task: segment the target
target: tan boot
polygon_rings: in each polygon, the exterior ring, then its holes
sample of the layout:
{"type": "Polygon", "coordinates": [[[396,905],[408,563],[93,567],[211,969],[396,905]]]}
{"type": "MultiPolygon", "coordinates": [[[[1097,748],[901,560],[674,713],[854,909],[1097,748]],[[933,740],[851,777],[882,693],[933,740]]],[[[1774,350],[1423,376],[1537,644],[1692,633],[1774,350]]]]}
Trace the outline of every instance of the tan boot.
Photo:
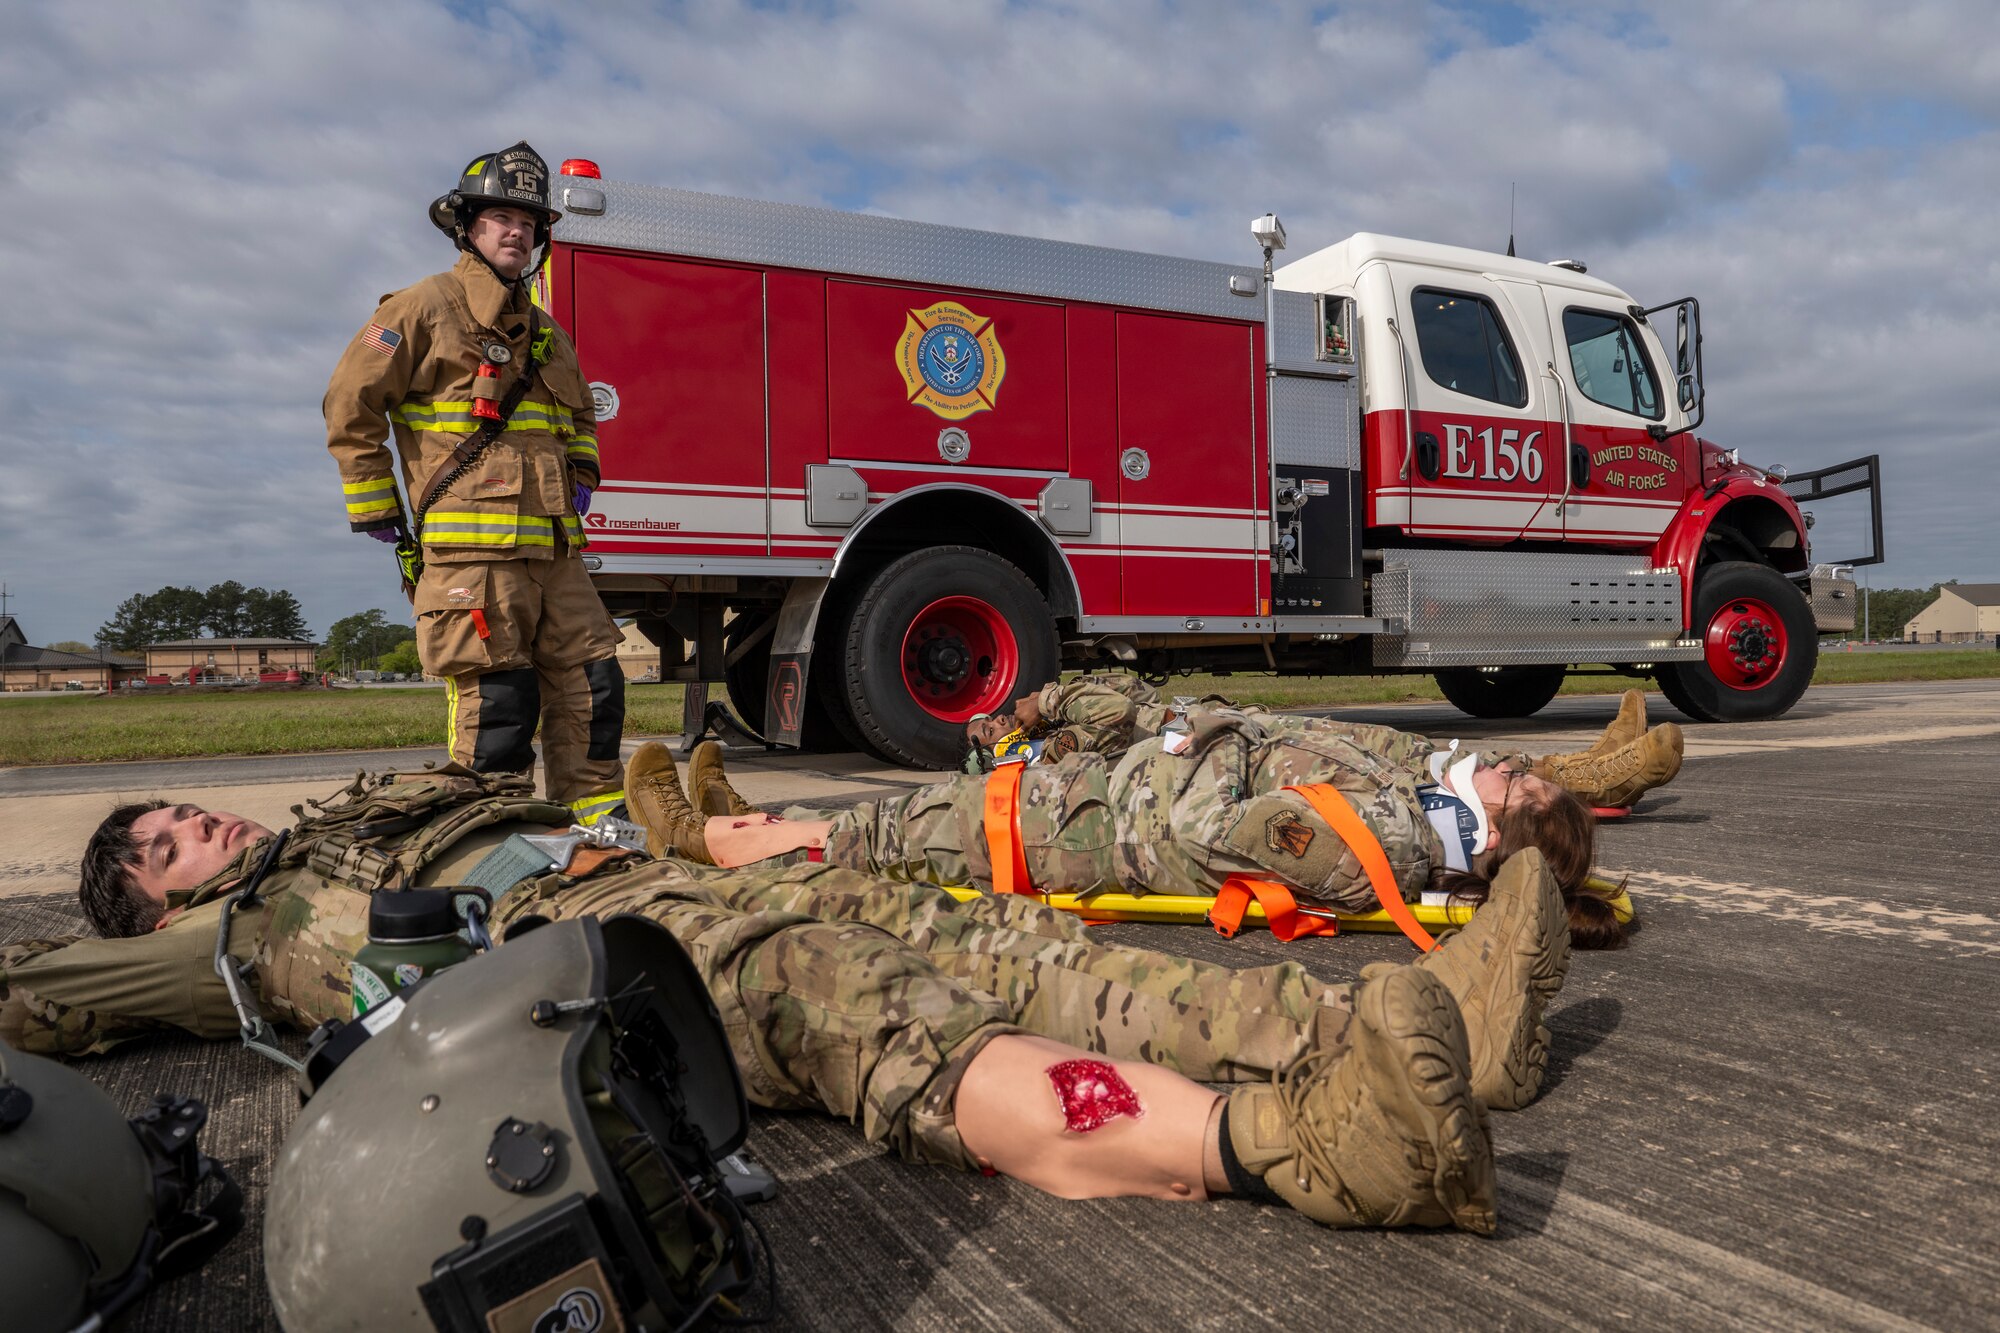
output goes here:
{"type": "Polygon", "coordinates": [[[703,833],[705,818],[687,802],[670,749],[658,742],[649,742],[641,746],[627,763],[625,786],[627,805],[632,818],[646,831],[649,854],[658,857],[671,854],[701,864],[715,864],[706,847],[703,833]]]}
{"type": "Polygon", "coordinates": [[[1638,739],[1646,733],[1646,695],[1642,689],[1630,689],[1622,695],[1620,709],[1612,722],[1597,741],[1582,753],[1586,758],[1609,754],[1638,739]]]}
{"type": "Polygon", "coordinates": [[[724,772],[721,746],[712,739],[698,744],[691,755],[688,771],[688,785],[695,804],[703,814],[710,816],[732,816],[756,813],[756,808],[741,798],[728,781],[724,772]]]}
{"type": "Polygon", "coordinates": [[[1508,859],[1492,883],[1487,900],[1476,909],[1470,922],[1414,964],[1443,980],[1457,1002],[1468,1034],[1472,1093],[1491,1110],[1518,1110],[1530,1104],[1539,1090],[1546,1067],[1549,1033],[1542,1021],[1548,1003],[1561,989],[1569,959],[1567,913],[1561,894],[1538,849],[1527,849],[1508,859]]]}
{"type": "Polygon", "coordinates": [[[1235,1158],[1291,1206],[1329,1227],[1453,1226],[1487,1235],[1495,1229],[1495,1171],[1486,1116],[1467,1083],[1468,1055],[1464,1028],[1447,987],[1433,975],[1413,967],[1378,964],[1363,970],[1346,1054],[1317,1050],[1276,1075],[1270,1084],[1239,1087],[1229,1097],[1227,1125],[1235,1158]]]}
{"type": "Polygon", "coordinates": [[[1606,755],[1549,756],[1535,762],[1530,772],[1567,788],[1590,805],[1605,807],[1629,806],[1641,795],[1670,781],[1679,771],[1683,754],[1683,736],[1676,723],[1658,724],[1638,740],[1606,755]]]}

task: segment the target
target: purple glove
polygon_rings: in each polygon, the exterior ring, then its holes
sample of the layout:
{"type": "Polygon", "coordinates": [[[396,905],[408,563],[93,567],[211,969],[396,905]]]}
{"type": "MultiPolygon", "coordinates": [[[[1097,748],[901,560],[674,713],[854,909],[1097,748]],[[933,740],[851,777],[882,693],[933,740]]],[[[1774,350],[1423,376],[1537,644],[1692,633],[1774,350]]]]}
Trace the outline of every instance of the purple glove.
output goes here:
{"type": "Polygon", "coordinates": [[[366,530],[366,535],[384,544],[396,544],[400,539],[402,534],[399,528],[393,527],[387,527],[366,530]]]}
{"type": "Polygon", "coordinates": [[[588,514],[594,490],[589,486],[579,481],[574,483],[573,500],[573,507],[576,513],[580,517],[588,514]]]}

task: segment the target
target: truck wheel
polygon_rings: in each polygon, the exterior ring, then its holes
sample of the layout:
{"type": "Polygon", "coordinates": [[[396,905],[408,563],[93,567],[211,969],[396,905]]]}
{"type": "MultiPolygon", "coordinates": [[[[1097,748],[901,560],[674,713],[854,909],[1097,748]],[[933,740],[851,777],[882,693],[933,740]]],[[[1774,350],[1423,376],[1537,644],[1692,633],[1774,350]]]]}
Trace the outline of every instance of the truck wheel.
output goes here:
{"type": "Polygon", "coordinates": [[[1475,668],[1455,668],[1435,672],[1435,679],[1446,699],[1466,714],[1480,718],[1519,718],[1533,715],[1549,703],[1558,692],[1567,671],[1563,665],[1532,665],[1483,670],[1475,668]]]}
{"type": "Polygon", "coordinates": [[[1817,627],[1803,594],[1779,572],[1758,562],[1735,561],[1710,564],[1699,573],[1694,608],[1693,633],[1704,641],[1704,656],[1698,661],[1661,664],[1658,681],[1666,698],[1684,713],[1702,721],[1740,721],[1779,717],[1794,705],[1810,683],[1818,655],[1817,627]]]}
{"type": "Polygon", "coordinates": [[[870,748],[894,762],[937,769],[957,768],[964,754],[963,724],[977,713],[1002,710],[1023,692],[1054,679],[1059,665],[1059,647],[1050,610],[1036,586],[1012,563],[976,547],[946,546],[913,552],[885,567],[863,590],[848,622],[843,659],[846,700],[850,715],[870,748]]]}
{"type": "MultiPolygon", "coordinates": [[[[766,724],[767,690],[771,640],[768,634],[733,664],[725,665],[726,688],[731,702],[740,716],[758,735],[770,736],[766,724]]],[[[837,751],[851,748],[854,743],[844,733],[833,713],[844,710],[844,701],[825,689],[808,689],[799,749],[807,751],[837,751]]],[[[726,650],[731,651],[747,637],[757,632],[772,613],[742,615],[730,623],[725,635],[726,650]]]]}

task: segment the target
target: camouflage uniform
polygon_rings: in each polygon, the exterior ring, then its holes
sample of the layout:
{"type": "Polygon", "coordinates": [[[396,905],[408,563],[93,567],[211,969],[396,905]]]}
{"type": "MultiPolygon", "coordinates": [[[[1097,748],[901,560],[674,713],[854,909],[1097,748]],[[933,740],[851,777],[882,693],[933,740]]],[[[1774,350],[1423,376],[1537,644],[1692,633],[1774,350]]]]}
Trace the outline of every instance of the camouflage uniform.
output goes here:
{"type": "MultiPolygon", "coordinates": [[[[578,876],[550,873],[525,880],[502,898],[493,917],[496,936],[524,920],[637,913],[661,924],[688,950],[718,1005],[753,1102],[772,1108],[819,1107],[862,1125],[868,1137],[914,1159],[969,1167],[953,1125],[953,1094],[971,1057],[993,1036],[1025,1030],[1112,1057],[1149,1060],[1204,1081],[1260,1080],[1305,1052],[1317,1026],[1322,1046],[1344,1032],[1352,988],[1319,984],[1294,963],[1241,971],[1154,953],[1096,945],[1076,918],[1015,897],[962,904],[928,886],[896,886],[829,864],[723,870],[631,857],[578,876]]],[[[348,966],[364,939],[368,895],[405,871],[421,883],[454,883],[512,832],[543,830],[561,810],[481,781],[483,793],[452,805],[468,788],[434,801],[423,827],[389,838],[355,841],[351,808],[335,806],[333,830],[307,820],[264,888],[264,904],[232,925],[231,955],[250,959],[265,1015],[305,1025],[349,1013],[348,966]]],[[[262,854],[261,845],[184,900],[192,905],[165,928],[139,939],[38,941],[0,948],[0,1036],[23,1050],[72,1054],[94,1052],[149,1031],[178,1027],[211,1038],[234,1037],[238,1022],[211,961],[222,897],[262,854]]]]}
{"type": "MultiPolygon", "coordinates": [[[[1159,737],[1165,725],[1168,711],[1155,690],[1131,674],[1082,675],[1045,686],[1036,697],[1042,716],[1037,735],[1048,742],[1041,754],[1048,763],[1072,752],[1098,752],[1115,764],[1134,744],[1159,737]]],[[[1405,765],[1427,781],[1429,755],[1445,747],[1424,736],[1380,725],[1274,711],[1257,705],[1238,705],[1217,694],[1201,698],[1200,704],[1235,709],[1259,724],[1267,734],[1306,734],[1343,739],[1385,759],[1405,765]]],[[[1489,766],[1508,760],[1524,768],[1533,760],[1523,753],[1478,752],[1489,766]]]]}
{"type": "MultiPolygon", "coordinates": [[[[1132,743],[1113,768],[1097,753],[1076,753],[1058,763],[1030,765],[1021,775],[1019,830],[1032,885],[1084,894],[1118,885],[1133,893],[1213,894],[1232,874],[1278,879],[1309,900],[1343,909],[1372,909],[1376,898],[1358,859],[1303,797],[1283,787],[1327,784],[1344,793],[1383,846],[1405,898],[1414,899],[1444,863],[1442,846],[1422,811],[1416,788],[1429,779],[1422,765],[1434,747],[1422,737],[1374,727],[1358,740],[1333,729],[1282,728],[1274,735],[1240,709],[1197,704],[1189,710],[1190,742],[1181,753],[1169,754],[1159,738],[1132,743]]],[[[896,799],[832,814],[826,854],[830,861],[894,878],[991,889],[993,880],[984,829],[985,776],[954,777],[896,799]]]]}

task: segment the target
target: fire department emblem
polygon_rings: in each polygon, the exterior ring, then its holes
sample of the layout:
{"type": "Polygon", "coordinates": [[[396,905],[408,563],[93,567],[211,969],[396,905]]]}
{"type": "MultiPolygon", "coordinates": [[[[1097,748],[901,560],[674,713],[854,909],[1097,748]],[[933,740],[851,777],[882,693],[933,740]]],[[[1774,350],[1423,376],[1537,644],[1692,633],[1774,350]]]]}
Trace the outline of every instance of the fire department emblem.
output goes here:
{"type": "Polygon", "coordinates": [[[898,367],[905,384],[907,400],[951,421],[994,407],[1007,366],[991,317],[979,316],[953,301],[941,301],[923,310],[910,310],[896,348],[898,367]]]}

